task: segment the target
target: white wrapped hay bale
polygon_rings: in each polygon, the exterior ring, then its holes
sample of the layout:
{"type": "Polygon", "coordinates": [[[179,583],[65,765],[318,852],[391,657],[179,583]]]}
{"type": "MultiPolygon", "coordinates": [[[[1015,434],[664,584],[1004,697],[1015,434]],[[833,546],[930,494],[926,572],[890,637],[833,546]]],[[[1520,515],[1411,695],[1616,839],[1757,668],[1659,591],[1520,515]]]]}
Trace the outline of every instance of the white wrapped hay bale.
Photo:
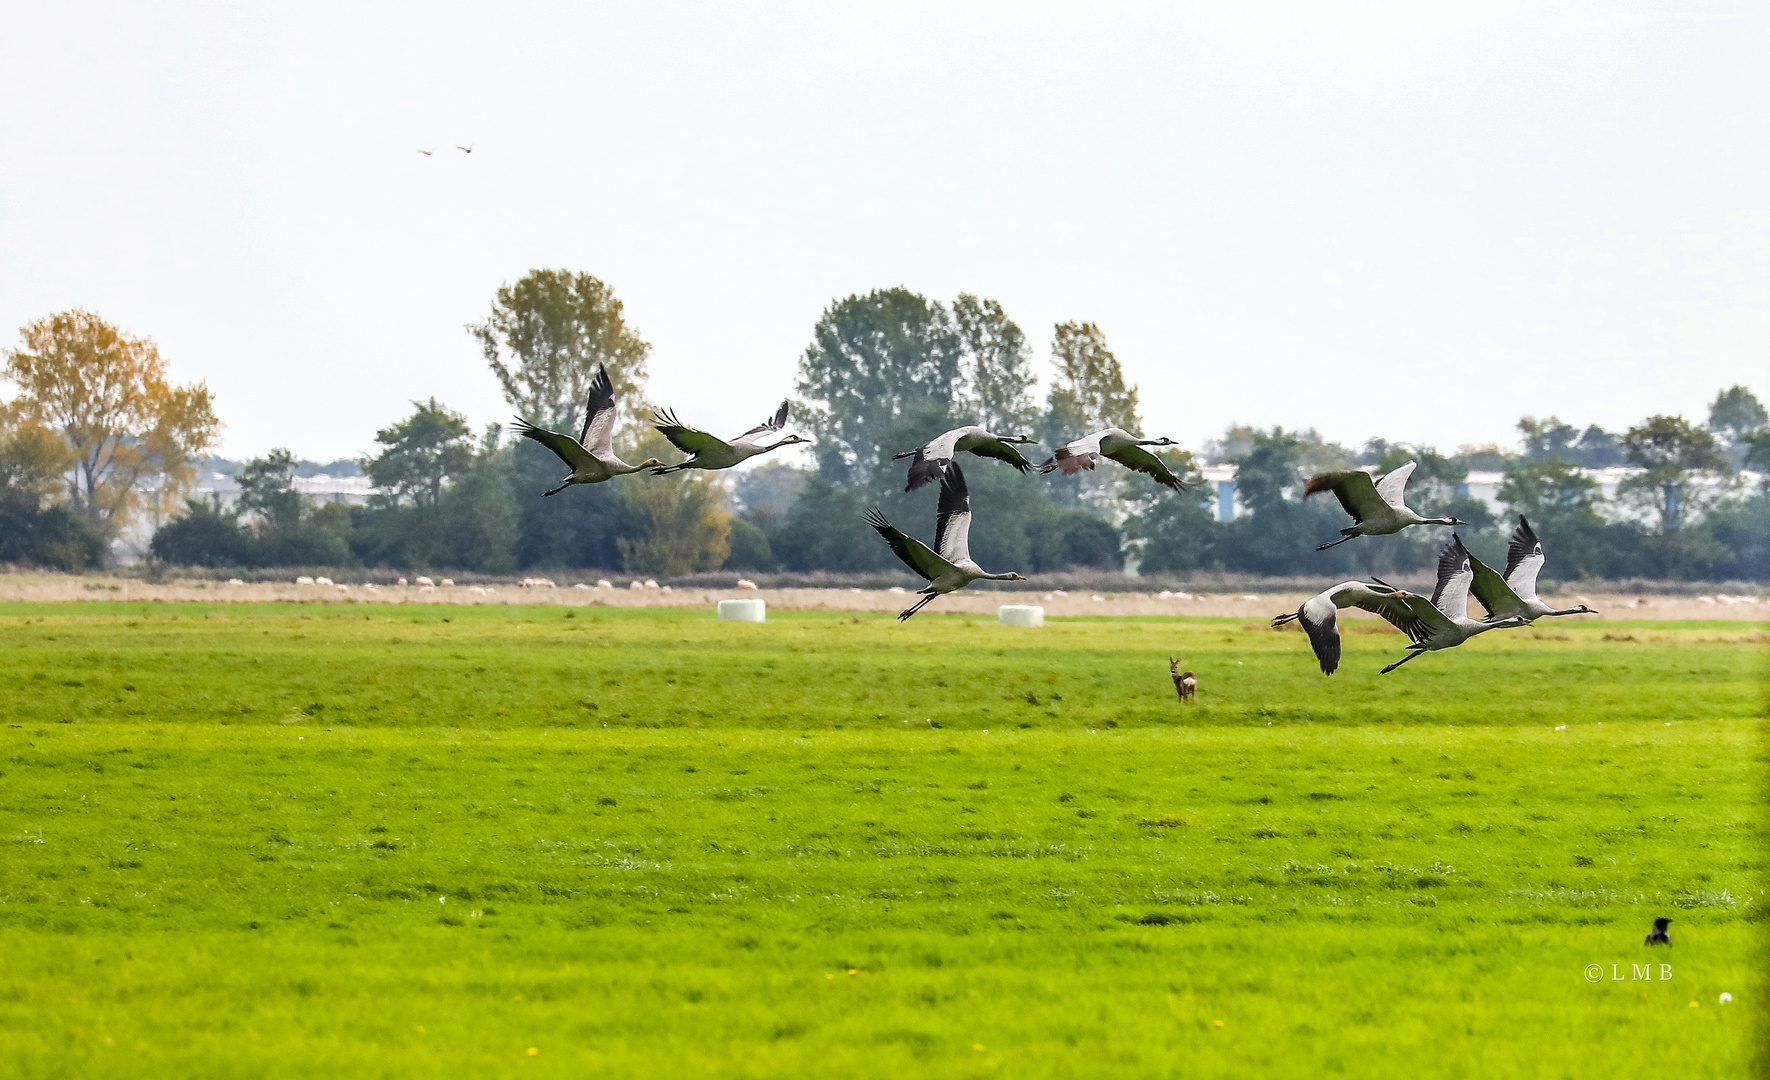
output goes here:
{"type": "Polygon", "coordinates": [[[761,599],[729,599],[719,601],[717,607],[719,620],[764,622],[766,617],[766,602],[761,599]]]}
{"type": "Polygon", "coordinates": [[[1031,628],[1044,626],[1044,610],[1043,606],[1027,605],[1003,605],[998,608],[998,617],[1001,625],[1031,628]]]}

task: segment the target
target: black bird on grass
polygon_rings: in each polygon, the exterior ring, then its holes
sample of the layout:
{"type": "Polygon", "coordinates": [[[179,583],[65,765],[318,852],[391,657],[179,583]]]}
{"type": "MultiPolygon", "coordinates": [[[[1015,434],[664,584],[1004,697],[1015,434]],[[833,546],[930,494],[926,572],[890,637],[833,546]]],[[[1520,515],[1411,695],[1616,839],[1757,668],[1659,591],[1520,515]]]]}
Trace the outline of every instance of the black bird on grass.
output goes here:
{"type": "Polygon", "coordinates": [[[1664,917],[1655,918],[1652,931],[1646,936],[1645,944],[1649,946],[1658,944],[1671,945],[1667,928],[1672,920],[1664,917]]]}

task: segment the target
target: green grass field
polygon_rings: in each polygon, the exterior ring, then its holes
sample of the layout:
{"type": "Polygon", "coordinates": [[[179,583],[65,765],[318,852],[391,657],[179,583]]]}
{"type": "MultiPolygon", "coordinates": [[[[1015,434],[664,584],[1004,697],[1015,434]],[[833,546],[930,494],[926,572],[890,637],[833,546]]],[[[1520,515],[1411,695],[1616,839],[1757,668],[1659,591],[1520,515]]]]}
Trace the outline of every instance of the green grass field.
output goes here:
{"type": "Polygon", "coordinates": [[[1739,623],[1586,623],[1498,633],[1378,677],[1405,640],[1389,633],[1350,632],[1341,673],[1322,678],[1301,634],[1228,619],[1069,619],[1032,632],[959,616],[773,615],[766,625],[719,623],[707,612],[596,609],[92,604],[0,606],[0,1074],[11,1076],[1086,1076],[1729,1077],[1749,1074],[1765,1015],[1765,626],[1739,623]],[[1200,673],[1199,705],[1178,707],[1166,674],[1170,651],[1200,673]],[[1641,944],[1654,915],[1673,917],[1671,950],[1641,944]]]}

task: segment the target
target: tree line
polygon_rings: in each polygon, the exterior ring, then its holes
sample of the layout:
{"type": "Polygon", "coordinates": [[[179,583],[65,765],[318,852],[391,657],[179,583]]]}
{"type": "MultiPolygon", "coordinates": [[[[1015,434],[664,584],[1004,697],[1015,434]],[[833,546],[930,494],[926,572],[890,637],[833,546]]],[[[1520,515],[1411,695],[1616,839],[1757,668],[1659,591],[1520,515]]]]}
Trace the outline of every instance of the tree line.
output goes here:
{"type": "MultiPolygon", "coordinates": [[[[1070,321],[1053,327],[1043,396],[1030,340],[998,302],[963,293],[948,303],[896,287],[834,300],[819,317],[799,364],[794,421],[815,438],[809,468],[775,462],[740,472],[623,478],[539,500],[561,469],[548,450],[493,425],[476,433],[462,416],[430,397],[376,435],[360,464],[379,491],[365,506],[313,505],[295,491],[296,456],[282,448],[240,466],[234,504],[187,497],[220,427],[206,387],[172,385],[155,347],[82,310],[56,314],[24,328],[4,372],[21,393],[0,407],[0,560],[76,568],[103,563],[108,543],[136,513],[178,507],[152,537],[152,557],[168,564],[215,567],[320,566],[475,570],[490,573],[576,568],[673,577],[701,571],[886,571],[895,565],[861,520],[869,505],[911,524],[929,516],[927,492],[905,495],[898,453],[961,423],[1036,436],[1046,449],[1105,425],[1143,432],[1139,398],[1098,324],[1070,321]]],[[[1344,521],[1334,501],[1302,498],[1302,479],[1330,469],[1419,463],[1409,494],[1417,510],[1469,520],[1464,537],[1479,554],[1499,558],[1509,524],[1459,488],[1471,469],[1504,473],[1498,502],[1554,538],[1557,577],[1770,579],[1770,490],[1740,480],[1740,470],[1770,468],[1770,431],[1762,403],[1742,386],[1719,392],[1703,422],[1654,415],[1620,433],[1525,416],[1516,448],[1466,447],[1452,453],[1376,439],[1350,449],[1307,431],[1232,427],[1201,452],[1163,451],[1170,469],[1196,483],[1203,464],[1234,463],[1240,513],[1219,522],[1212,492],[1173,494],[1112,466],[1059,483],[986,462],[966,471],[983,529],[970,539],[979,561],[1029,572],[1126,567],[1183,577],[1218,572],[1322,576],[1404,572],[1430,564],[1432,537],[1314,552],[1344,521]],[[1633,466],[1612,500],[1582,469],[1633,466]]],[[[589,274],[538,269],[496,292],[486,319],[469,327],[513,411],[540,425],[575,433],[591,376],[606,363],[625,416],[617,440],[624,455],[673,457],[672,448],[646,423],[648,346],[608,285],[589,274]]]]}

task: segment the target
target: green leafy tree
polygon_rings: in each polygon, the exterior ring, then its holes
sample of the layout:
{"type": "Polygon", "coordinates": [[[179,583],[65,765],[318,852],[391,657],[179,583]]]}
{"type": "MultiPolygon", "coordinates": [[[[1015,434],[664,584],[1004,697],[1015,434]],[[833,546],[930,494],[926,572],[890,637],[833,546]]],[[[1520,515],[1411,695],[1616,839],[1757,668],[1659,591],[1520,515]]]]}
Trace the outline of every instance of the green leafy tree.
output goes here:
{"type": "Polygon", "coordinates": [[[1507,534],[1519,514],[1527,516],[1536,532],[1553,550],[1548,572],[1556,579],[1644,576],[1641,531],[1628,524],[1607,522],[1603,510],[1605,501],[1600,484],[1571,462],[1552,456],[1535,460],[1521,458],[1511,464],[1497,492],[1497,499],[1510,512],[1500,531],[1507,534]]]}
{"type": "Polygon", "coordinates": [[[623,306],[608,285],[589,274],[560,270],[533,270],[515,283],[499,288],[487,320],[469,325],[508,401],[520,415],[542,426],[577,431],[591,383],[600,365],[606,364],[627,425],[637,425],[650,347],[625,320],[623,306]]]}
{"type": "Polygon", "coordinates": [[[1744,386],[1737,385],[1719,393],[1710,406],[1707,429],[1729,442],[1737,442],[1745,435],[1770,425],[1770,417],[1761,401],[1744,386]]]}
{"type": "Polygon", "coordinates": [[[952,318],[963,348],[963,375],[966,389],[960,407],[984,427],[1001,434],[1029,432],[1036,415],[1029,391],[1036,380],[1031,369],[1031,351],[1022,329],[1007,317],[1000,303],[962,292],[953,303],[952,318]]]}
{"type": "MultiPolygon", "coordinates": [[[[622,567],[629,572],[675,577],[722,567],[730,552],[731,515],[724,507],[727,495],[725,475],[717,472],[695,471],[661,480],[638,476],[620,478],[620,491],[637,525],[632,535],[621,537],[617,543],[622,555],[622,567]]],[[[633,447],[636,455],[661,456],[670,444],[656,431],[633,447]]]]}
{"type": "Polygon", "coordinates": [[[311,508],[294,486],[299,464],[289,450],[280,448],[247,463],[235,476],[241,491],[235,507],[244,515],[249,515],[254,542],[250,545],[251,560],[263,566],[348,566],[353,560],[347,536],[351,517],[342,507],[311,508]]]}
{"type": "MultiPolygon", "coordinates": [[[[1139,573],[1186,573],[1212,567],[1218,527],[1211,505],[1215,496],[1204,489],[1194,494],[1147,490],[1151,485],[1132,482],[1140,477],[1126,477],[1121,485],[1121,495],[1133,509],[1124,531],[1139,552],[1139,573]]],[[[1193,453],[1182,449],[1174,448],[1155,451],[1173,473],[1189,483],[1202,483],[1193,453]]]]}
{"type": "Polygon", "coordinates": [[[276,448],[261,458],[253,459],[235,475],[240,488],[237,506],[239,510],[256,518],[261,532],[292,536],[299,528],[304,506],[302,498],[293,485],[297,469],[297,461],[288,449],[276,448]]]}
{"type": "Polygon", "coordinates": [[[499,446],[500,426],[490,425],[466,467],[451,475],[454,482],[440,496],[439,528],[440,542],[433,557],[435,564],[494,573],[507,573],[517,568],[515,551],[519,536],[519,516],[512,480],[513,456],[499,446]]]}
{"type": "Polygon", "coordinates": [[[383,449],[376,456],[364,458],[361,463],[376,486],[391,493],[386,497],[396,504],[403,500],[425,510],[439,505],[446,482],[467,469],[473,459],[471,432],[465,417],[446,408],[432,398],[425,402],[413,402],[416,410],[410,417],[376,433],[375,440],[383,449]]]}
{"type": "Polygon", "coordinates": [[[1762,402],[1744,386],[1736,385],[1727,390],[1720,392],[1710,406],[1707,429],[1715,434],[1735,467],[1747,467],[1747,460],[1761,433],[1766,432],[1770,419],[1762,402]]]}
{"type": "Polygon", "coordinates": [[[75,308],[31,323],[21,330],[22,346],[10,352],[2,373],[23,391],[12,405],[23,418],[56,431],[64,440],[74,460],[66,485],[71,507],[104,535],[114,535],[139,504],[142,490],[150,487],[156,506],[187,490],[196,480],[196,456],[212,444],[220,427],[205,385],[173,386],[167,380],[166,366],[152,340],[132,337],[94,314],[75,308]]]}
{"type": "Polygon", "coordinates": [[[1554,416],[1541,420],[1527,414],[1518,421],[1517,427],[1522,437],[1523,453],[1527,459],[1536,460],[1552,457],[1564,460],[1570,460],[1572,449],[1579,440],[1580,433],[1578,429],[1554,416]]]}
{"type": "Polygon", "coordinates": [[[1507,472],[1497,492],[1497,500],[1512,513],[1528,516],[1542,533],[1552,534],[1602,525],[1604,520],[1600,510],[1603,499],[1600,485],[1575,466],[1557,457],[1517,461],[1507,472]]]}
{"type": "Polygon", "coordinates": [[[900,287],[847,297],[828,306],[814,328],[813,339],[801,359],[797,390],[810,407],[800,415],[815,437],[814,453],[820,470],[830,480],[884,485],[893,454],[912,448],[952,424],[961,397],[964,342],[944,306],[900,287]]]}
{"type": "Polygon", "coordinates": [[[1714,485],[1697,486],[1691,481],[1703,478],[1722,480],[1732,471],[1713,434],[1680,417],[1657,415],[1630,429],[1623,439],[1630,463],[1644,471],[1620,483],[1618,492],[1631,501],[1647,507],[1657,514],[1661,535],[1677,532],[1686,520],[1699,513],[1704,503],[1720,490],[1714,485]]]}
{"type": "Polygon", "coordinates": [[[1047,399],[1048,436],[1054,440],[1067,440],[1107,426],[1116,426],[1135,434],[1141,434],[1137,387],[1126,387],[1120,362],[1106,344],[1105,336],[1097,324],[1073,322],[1056,324],[1051,349],[1055,377],[1047,399]]]}

